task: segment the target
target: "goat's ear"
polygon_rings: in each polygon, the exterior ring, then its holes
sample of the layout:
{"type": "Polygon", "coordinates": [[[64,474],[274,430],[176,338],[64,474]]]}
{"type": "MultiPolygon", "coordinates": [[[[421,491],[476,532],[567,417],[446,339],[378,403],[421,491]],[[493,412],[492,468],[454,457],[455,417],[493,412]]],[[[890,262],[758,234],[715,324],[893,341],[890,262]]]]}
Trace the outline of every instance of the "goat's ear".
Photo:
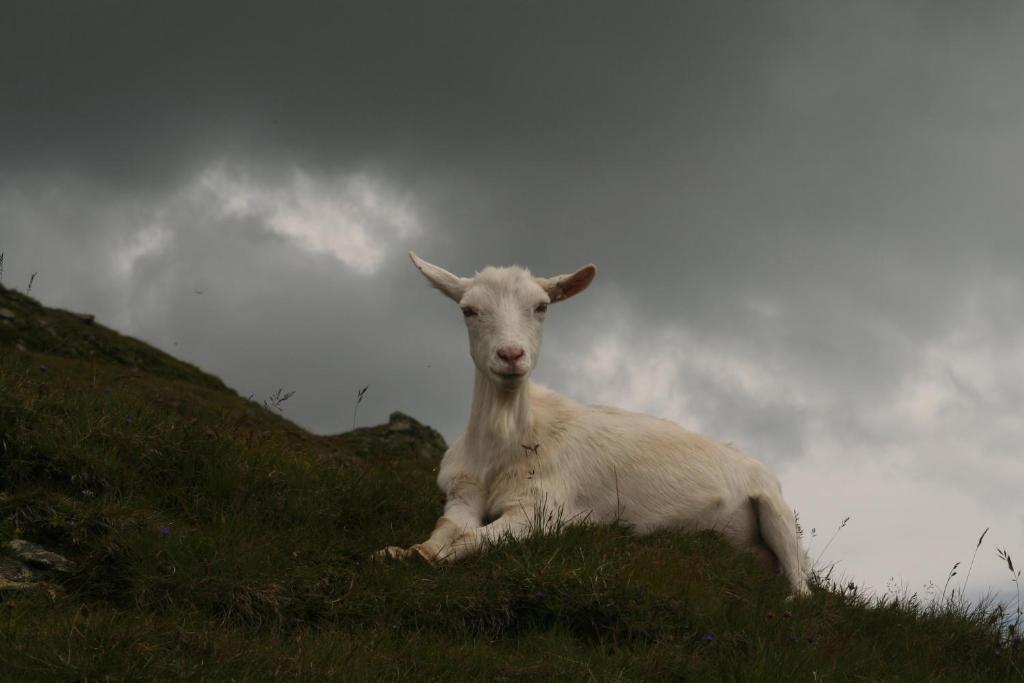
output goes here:
{"type": "Polygon", "coordinates": [[[572,273],[546,278],[539,277],[535,279],[549,296],[552,303],[564,300],[578,294],[588,287],[596,275],[596,268],[593,264],[589,264],[572,273]]]}
{"type": "Polygon", "coordinates": [[[440,267],[425,261],[410,251],[409,255],[415,266],[426,278],[430,284],[450,298],[457,302],[461,301],[471,279],[459,277],[440,267]]]}

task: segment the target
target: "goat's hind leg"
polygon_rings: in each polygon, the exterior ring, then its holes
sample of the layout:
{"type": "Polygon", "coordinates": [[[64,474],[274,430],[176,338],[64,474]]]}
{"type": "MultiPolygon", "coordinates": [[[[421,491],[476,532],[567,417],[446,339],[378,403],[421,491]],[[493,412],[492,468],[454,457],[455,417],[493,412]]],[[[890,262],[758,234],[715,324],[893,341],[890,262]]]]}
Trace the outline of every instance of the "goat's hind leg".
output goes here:
{"type": "Polygon", "coordinates": [[[810,594],[806,573],[803,550],[796,532],[796,523],[793,514],[786,506],[779,496],[767,493],[750,498],[751,506],[755,510],[760,538],[763,544],[774,556],[778,564],[779,571],[790,583],[794,596],[805,596],[810,594]]]}
{"type": "Polygon", "coordinates": [[[753,555],[766,571],[778,575],[782,573],[780,564],[777,558],[770,548],[760,542],[758,542],[748,548],[749,552],[753,555]]]}
{"type": "Polygon", "coordinates": [[[759,564],[768,572],[774,574],[781,574],[781,568],[777,557],[761,536],[756,499],[748,499],[731,513],[726,524],[718,529],[735,548],[751,554],[759,564]]]}

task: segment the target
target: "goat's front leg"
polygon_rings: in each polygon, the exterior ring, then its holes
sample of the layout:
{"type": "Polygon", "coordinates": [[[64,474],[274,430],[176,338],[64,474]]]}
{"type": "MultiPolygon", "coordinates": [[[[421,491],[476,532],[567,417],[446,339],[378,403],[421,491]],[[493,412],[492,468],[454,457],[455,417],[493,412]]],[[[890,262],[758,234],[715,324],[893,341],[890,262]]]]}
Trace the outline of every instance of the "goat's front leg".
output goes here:
{"type": "Polygon", "coordinates": [[[449,492],[445,506],[444,514],[439,518],[429,538],[406,549],[398,546],[389,546],[378,551],[372,556],[376,559],[421,559],[431,564],[436,564],[448,559],[446,551],[466,530],[482,527],[484,501],[482,495],[476,487],[464,485],[457,489],[449,492]]]}
{"type": "Polygon", "coordinates": [[[451,562],[465,557],[479,551],[485,543],[494,543],[510,535],[517,539],[529,534],[531,527],[530,521],[525,514],[515,511],[506,513],[486,526],[460,526],[443,517],[439,521],[434,533],[426,543],[413,546],[410,551],[415,552],[432,564],[451,562]]]}

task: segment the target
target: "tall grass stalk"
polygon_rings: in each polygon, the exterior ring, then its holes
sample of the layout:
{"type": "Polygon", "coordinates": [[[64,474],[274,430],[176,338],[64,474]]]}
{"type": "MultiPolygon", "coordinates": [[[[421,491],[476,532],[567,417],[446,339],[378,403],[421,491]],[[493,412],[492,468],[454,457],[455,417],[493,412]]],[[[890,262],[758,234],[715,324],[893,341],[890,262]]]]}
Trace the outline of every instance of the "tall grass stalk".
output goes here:
{"type": "Polygon", "coordinates": [[[852,517],[848,517],[844,518],[817,557],[814,562],[816,566],[821,558],[827,550],[838,534],[847,524],[852,517]]]}
{"type": "Polygon", "coordinates": [[[278,412],[283,412],[281,405],[295,394],[295,391],[284,392],[283,388],[279,388],[271,396],[264,400],[263,404],[266,409],[271,410],[275,410],[278,412]]]}
{"type": "Polygon", "coordinates": [[[1006,549],[997,549],[997,556],[1006,563],[1016,588],[1016,603],[1015,618],[1014,622],[1011,626],[1011,630],[1015,631],[1019,630],[1021,620],[1024,615],[1022,611],[1020,582],[1021,576],[1021,570],[1015,568],[1010,555],[1006,549]]]}
{"type": "Polygon", "coordinates": [[[961,585],[961,596],[965,595],[966,586],[969,580],[978,551],[978,550],[990,528],[986,528],[979,538],[969,566],[968,571],[961,585]]]}
{"type": "Polygon", "coordinates": [[[364,397],[368,389],[368,385],[367,385],[357,391],[357,396],[353,411],[352,429],[354,430],[356,427],[356,422],[357,412],[358,408],[364,397]]]}

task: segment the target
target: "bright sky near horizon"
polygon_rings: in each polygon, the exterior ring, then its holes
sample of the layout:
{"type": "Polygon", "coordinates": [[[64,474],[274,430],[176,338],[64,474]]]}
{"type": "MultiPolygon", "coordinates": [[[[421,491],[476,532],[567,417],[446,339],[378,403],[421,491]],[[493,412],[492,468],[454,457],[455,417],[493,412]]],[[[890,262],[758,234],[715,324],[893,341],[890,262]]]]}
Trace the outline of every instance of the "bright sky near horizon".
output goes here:
{"type": "Polygon", "coordinates": [[[465,276],[488,264],[520,264],[546,276],[597,263],[598,277],[587,293],[552,308],[537,379],[575,398],[650,412],[735,445],[772,465],[807,528],[815,527],[814,558],[843,518],[852,518],[822,557],[852,579],[884,592],[890,580],[924,594],[929,580],[941,586],[954,561],[968,562],[981,531],[991,526],[971,576],[971,594],[1012,587],[996,546],[1024,558],[1024,92],[1024,7],[1018,3],[882,2],[230,3],[14,3],[0,26],[0,240],[4,285],[31,290],[44,304],[82,311],[219,375],[243,395],[295,390],[284,414],[318,433],[349,430],[357,389],[369,385],[358,420],[369,425],[401,409],[455,439],[466,421],[473,374],[458,308],[428,288],[406,257],[407,250],[465,276]]]}

